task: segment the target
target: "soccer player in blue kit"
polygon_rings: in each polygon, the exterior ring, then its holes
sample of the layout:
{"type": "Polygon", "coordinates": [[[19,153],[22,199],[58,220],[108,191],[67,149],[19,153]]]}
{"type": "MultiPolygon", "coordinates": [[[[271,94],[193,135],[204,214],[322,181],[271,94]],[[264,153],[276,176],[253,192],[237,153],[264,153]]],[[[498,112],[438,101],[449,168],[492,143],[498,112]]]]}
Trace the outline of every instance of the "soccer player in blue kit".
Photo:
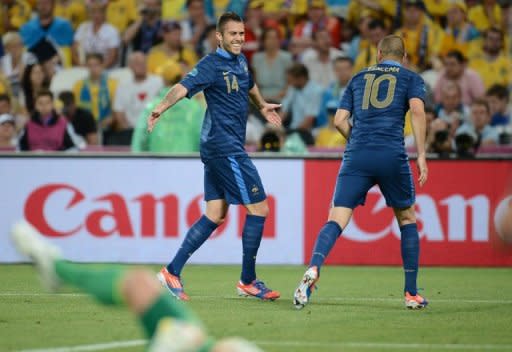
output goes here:
{"type": "Polygon", "coordinates": [[[419,171],[419,185],[423,186],[427,179],[428,172],[425,154],[425,143],[426,125],[424,107],[425,86],[422,78],[417,74],[403,67],[405,56],[404,42],[400,36],[391,35],[382,39],[378,46],[378,64],[362,70],[353,77],[340,102],[335,118],[336,127],[348,141],[336,184],[328,221],[321,229],[314,247],[310,264],[294,294],[294,305],[299,309],[304,307],[309,301],[311,293],[320,275],[320,269],[325,259],[351,218],[354,208],[364,204],[366,194],[373,185],[378,184],[388,206],[393,208],[401,233],[401,249],[405,278],[405,305],[409,308],[424,308],[429,302],[418,294],[416,285],[419,254],[419,238],[414,208],[415,198],[414,186],[407,154],[405,150],[403,132],[406,111],[410,110],[412,118],[414,135],[417,151],[417,163],[419,171]],[[348,122],[351,115],[353,120],[352,125],[348,122]]]}
{"type": "Polygon", "coordinates": [[[163,112],[185,97],[191,97],[200,91],[204,91],[208,108],[205,114],[201,134],[200,149],[201,159],[204,165],[204,196],[206,203],[206,212],[189,230],[180,248],[172,261],[158,273],[158,278],[177,299],[188,300],[188,295],[184,292],[181,277],[181,271],[189,257],[201,246],[218,226],[224,221],[230,204],[243,204],[247,211],[242,237],[243,256],[241,277],[237,285],[239,295],[256,297],[263,300],[274,300],[280,297],[280,293],[270,289],[261,281],[257,279],[255,268],[256,256],[262,237],[265,220],[269,210],[264,189],[257,171],[244,149],[249,99],[259,110],[269,123],[281,125],[281,120],[275,109],[281,105],[267,103],[262,97],[248,70],[248,63],[241,51],[244,40],[244,22],[237,14],[229,12],[219,17],[216,34],[219,46],[215,52],[207,55],[184,78],[181,82],[172,87],[160,104],[157,105],[148,118],[148,132],[152,130],[163,112]]]}

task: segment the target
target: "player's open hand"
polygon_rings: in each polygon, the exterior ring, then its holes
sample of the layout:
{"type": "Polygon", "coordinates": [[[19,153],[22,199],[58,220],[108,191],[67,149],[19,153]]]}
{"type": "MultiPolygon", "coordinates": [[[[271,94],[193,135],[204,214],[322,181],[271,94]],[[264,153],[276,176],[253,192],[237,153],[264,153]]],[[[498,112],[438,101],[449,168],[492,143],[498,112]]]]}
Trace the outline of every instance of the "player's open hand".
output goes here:
{"type": "Polygon", "coordinates": [[[419,176],[418,181],[420,186],[422,186],[426,183],[428,176],[428,169],[425,155],[418,155],[417,161],[417,165],[419,173],[419,176]]]}
{"type": "Polygon", "coordinates": [[[281,126],[282,122],[281,118],[277,112],[276,110],[280,108],[282,104],[273,104],[267,103],[263,105],[263,106],[260,110],[260,111],[267,121],[272,124],[276,126],[281,126]]]}
{"type": "Polygon", "coordinates": [[[155,110],[154,109],[148,117],[147,126],[147,130],[150,134],[151,133],[154,127],[161,115],[161,114],[159,111],[155,110]]]}

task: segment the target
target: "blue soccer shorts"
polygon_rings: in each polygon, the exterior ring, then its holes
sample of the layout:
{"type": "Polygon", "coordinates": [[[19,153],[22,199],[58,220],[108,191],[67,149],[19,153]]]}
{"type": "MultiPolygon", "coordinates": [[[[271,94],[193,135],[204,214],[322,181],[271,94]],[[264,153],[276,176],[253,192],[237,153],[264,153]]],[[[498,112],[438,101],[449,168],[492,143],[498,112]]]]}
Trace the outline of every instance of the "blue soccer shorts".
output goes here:
{"type": "Polygon", "coordinates": [[[219,199],[225,199],[228,204],[252,204],[260,202],[266,199],[266,194],[259,175],[253,163],[247,155],[235,156],[217,158],[204,161],[204,199],[207,201],[219,199]]]}
{"type": "Polygon", "coordinates": [[[415,192],[408,158],[405,153],[396,153],[384,151],[353,151],[345,154],[342,165],[337,179],[333,199],[333,206],[347,207],[352,209],[360,205],[364,205],[368,191],[375,185],[378,185],[386,201],[387,206],[394,208],[403,209],[410,207],[415,203],[415,192]]]}

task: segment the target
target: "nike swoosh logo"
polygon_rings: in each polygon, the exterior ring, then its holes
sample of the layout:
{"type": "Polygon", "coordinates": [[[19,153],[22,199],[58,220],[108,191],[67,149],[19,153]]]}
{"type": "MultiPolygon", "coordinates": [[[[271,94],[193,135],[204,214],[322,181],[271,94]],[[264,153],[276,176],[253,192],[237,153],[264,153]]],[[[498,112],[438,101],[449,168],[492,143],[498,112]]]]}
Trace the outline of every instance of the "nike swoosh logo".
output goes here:
{"type": "Polygon", "coordinates": [[[223,75],[226,75],[230,73],[230,71],[226,71],[225,73],[223,70],[223,75]]]}

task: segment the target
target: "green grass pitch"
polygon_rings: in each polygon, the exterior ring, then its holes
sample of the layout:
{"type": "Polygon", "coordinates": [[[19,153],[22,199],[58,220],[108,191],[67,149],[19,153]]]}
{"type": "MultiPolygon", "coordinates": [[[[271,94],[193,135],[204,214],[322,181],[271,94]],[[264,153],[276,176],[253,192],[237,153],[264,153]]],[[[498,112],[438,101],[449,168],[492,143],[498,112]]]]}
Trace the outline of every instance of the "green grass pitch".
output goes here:
{"type": "MultiPolygon", "coordinates": [[[[281,291],[282,298],[274,302],[263,302],[249,298],[239,298],[234,290],[239,274],[239,266],[209,266],[189,265],[184,270],[185,289],[191,297],[190,306],[201,316],[212,335],[216,337],[239,335],[256,342],[266,351],[485,351],[489,350],[512,351],[512,269],[438,268],[421,268],[419,286],[425,288],[422,292],[430,301],[429,307],[420,311],[411,311],[404,308],[402,300],[402,270],[398,267],[324,267],[318,289],[313,295],[311,304],[300,311],[295,310],[292,303],[293,292],[304,271],[302,266],[259,266],[258,274],[271,288],[281,291]]],[[[29,265],[0,265],[0,351],[42,350],[50,352],[77,351],[144,351],[143,333],[136,319],[125,309],[100,306],[90,298],[70,288],[64,288],[63,294],[48,294],[41,290],[35,271],[29,265]],[[57,349],[66,345],[75,349],[57,349]]],[[[148,267],[156,272],[158,267],[148,267]]]]}

